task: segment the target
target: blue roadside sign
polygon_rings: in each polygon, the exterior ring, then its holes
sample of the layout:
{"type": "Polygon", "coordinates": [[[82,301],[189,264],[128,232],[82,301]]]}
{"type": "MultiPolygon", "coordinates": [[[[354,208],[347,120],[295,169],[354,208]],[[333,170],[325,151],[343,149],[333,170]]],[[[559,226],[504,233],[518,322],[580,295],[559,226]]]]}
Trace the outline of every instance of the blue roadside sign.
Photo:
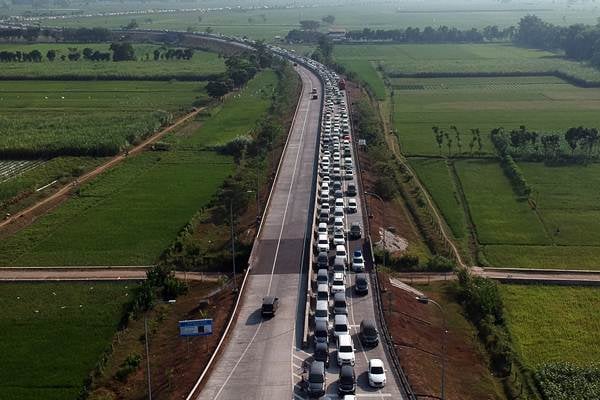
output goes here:
{"type": "Polygon", "coordinates": [[[205,336],[212,335],[212,329],[213,319],[201,319],[199,320],[187,320],[179,321],[180,336],[184,337],[197,336],[205,336]]]}

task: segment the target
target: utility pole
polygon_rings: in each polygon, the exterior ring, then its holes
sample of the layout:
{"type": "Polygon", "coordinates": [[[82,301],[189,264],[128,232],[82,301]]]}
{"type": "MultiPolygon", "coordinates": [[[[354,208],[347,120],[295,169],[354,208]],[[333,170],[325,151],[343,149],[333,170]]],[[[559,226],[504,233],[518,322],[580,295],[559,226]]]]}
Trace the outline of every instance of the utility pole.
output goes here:
{"type": "Polygon", "coordinates": [[[144,318],[145,340],[145,347],[147,363],[147,376],[148,396],[148,400],[152,400],[151,376],[150,363],[149,345],[148,340],[147,314],[148,312],[147,310],[144,314],[144,318]]]}
{"type": "Polygon", "coordinates": [[[235,259],[235,238],[234,231],[233,208],[233,200],[231,197],[230,202],[230,215],[231,237],[231,242],[232,262],[233,276],[234,288],[234,292],[237,292],[236,270],[235,259]]]}

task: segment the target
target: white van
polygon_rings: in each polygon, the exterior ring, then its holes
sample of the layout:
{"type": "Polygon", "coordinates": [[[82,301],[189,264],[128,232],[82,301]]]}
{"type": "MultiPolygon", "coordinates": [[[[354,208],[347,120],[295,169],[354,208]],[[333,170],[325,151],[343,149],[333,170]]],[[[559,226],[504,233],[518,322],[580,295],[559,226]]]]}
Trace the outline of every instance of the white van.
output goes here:
{"type": "Polygon", "coordinates": [[[318,300],[316,304],[315,312],[314,316],[315,322],[320,320],[323,321],[328,322],[329,318],[329,308],[328,301],[324,300],[318,300]]]}

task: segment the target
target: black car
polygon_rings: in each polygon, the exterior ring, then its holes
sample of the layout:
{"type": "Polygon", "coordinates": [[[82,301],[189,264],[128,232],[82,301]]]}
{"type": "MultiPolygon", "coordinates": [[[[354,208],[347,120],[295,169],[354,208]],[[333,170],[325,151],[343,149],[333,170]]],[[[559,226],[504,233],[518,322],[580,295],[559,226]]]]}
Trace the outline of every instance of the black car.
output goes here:
{"type": "Polygon", "coordinates": [[[314,352],[314,356],[313,357],[315,361],[319,361],[323,362],[326,368],[329,368],[329,353],[328,344],[325,342],[319,342],[315,344],[314,352]]]}
{"type": "Polygon", "coordinates": [[[377,346],[379,342],[378,331],[375,322],[372,320],[363,320],[360,325],[359,336],[361,343],[365,346],[377,346]]]}
{"type": "Polygon", "coordinates": [[[323,251],[324,252],[319,252],[318,256],[317,257],[317,269],[327,269],[328,267],[329,260],[328,255],[328,253],[323,251]]]}
{"type": "Polygon", "coordinates": [[[356,378],[353,366],[349,365],[343,365],[340,369],[339,375],[338,388],[338,393],[341,397],[348,394],[354,394],[356,389],[356,378]]]}
{"type": "Polygon", "coordinates": [[[346,192],[348,196],[356,196],[357,192],[356,185],[353,183],[349,183],[347,186],[346,192]]]}
{"type": "Polygon", "coordinates": [[[325,367],[323,362],[319,361],[313,361],[310,365],[308,373],[308,378],[305,384],[306,390],[309,398],[318,398],[324,395],[326,387],[326,382],[325,367]]]}
{"type": "Polygon", "coordinates": [[[262,316],[266,318],[267,317],[273,317],[276,313],[277,310],[279,306],[279,300],[277,297],[271,296],[267,296],[263,298],[263,299],[261,311],[262,316]]]}
{"type": "Polygon", "coordinates": [[[363,273],[360,273],[356,275],[355,286],[355,292],[358,294],[367,294],[369,289],[368,286],[368,279],[367,274],[363,273]]]}

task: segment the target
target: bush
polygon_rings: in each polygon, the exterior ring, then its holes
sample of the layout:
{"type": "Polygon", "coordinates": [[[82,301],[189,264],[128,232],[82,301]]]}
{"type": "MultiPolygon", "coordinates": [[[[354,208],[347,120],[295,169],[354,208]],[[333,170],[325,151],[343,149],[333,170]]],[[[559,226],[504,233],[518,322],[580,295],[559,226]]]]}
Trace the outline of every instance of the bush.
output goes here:
{"type": "Polygon", "coordinates": [[[454,270],[455,266],[454,261],[439,255],[435,255],[427,261],[426,268],[428,271],[437,272],[449,272],[454,270]]]}
{"type": "Polygon", "coordinates": [[[137,354],[130,354],[115,374],[115,378],[121,382],[125,382],[130,374],[134,372],[138,369],[142,359],[141,355],[137,354]]]}

